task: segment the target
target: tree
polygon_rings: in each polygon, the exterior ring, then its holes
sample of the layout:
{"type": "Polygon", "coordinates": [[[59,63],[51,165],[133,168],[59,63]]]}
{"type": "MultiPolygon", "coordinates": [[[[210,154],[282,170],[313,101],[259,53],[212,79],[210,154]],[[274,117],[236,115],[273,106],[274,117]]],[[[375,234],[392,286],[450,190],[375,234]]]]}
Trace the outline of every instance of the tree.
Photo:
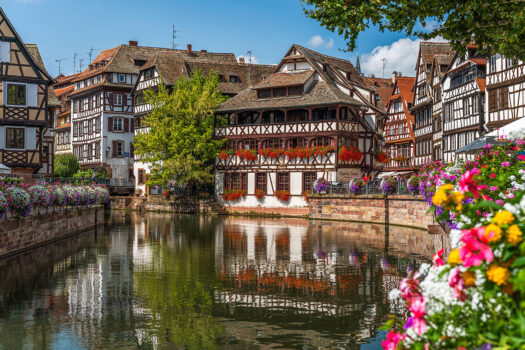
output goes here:
{"type": "Polygon", "coordinates": [[[301,0],[306,15],[320,22],[324,27],[341,35],[347,40],[349,49],[353,51],[358,34],[372,25],[377,27],[382,31],[404,32],[409,36],[414,35],[425,40],[442,37],[450,42],[454,49],[464,53],[466,44],[473,41],[479,46],[480,52],[488,55],[499,53],[511,58],[525,60],[525,0],[397,0],[393,1],[381,0],[301,0]],[[441,24],[426,32],[424,27],[435,22],[441,24]]]}
{"type": "Polygon", "coordinates": [[[54,175],[57,177],[72,177],[80,169],[78,160],[76,156],[70,153],[65,154],[60,154],[55,156],[54,163],[54,175]]]}
{"type": "Polygon", "coordinates": [[[144,120],[144,125],[148,128],[148,132],[139,132],[134,141],[135,153],[138,159],[151,165],[151,172],[147,183],[165,185],[172,180],[179,184],[203,184],[212,183],[213,179],[212,170],[215,158],[222,147],[224,141],[213,139],[214,123],[213,111],[226,99],[218,90],[218,75],[211,73],[208,77],[204,77],[199,70],[189,77],[181,76],[174,85],[171,91],[164,84],[160,84],[158,91],[149,90],[145,92],[145,102],[152,106],[152,111],[144,120]]]}

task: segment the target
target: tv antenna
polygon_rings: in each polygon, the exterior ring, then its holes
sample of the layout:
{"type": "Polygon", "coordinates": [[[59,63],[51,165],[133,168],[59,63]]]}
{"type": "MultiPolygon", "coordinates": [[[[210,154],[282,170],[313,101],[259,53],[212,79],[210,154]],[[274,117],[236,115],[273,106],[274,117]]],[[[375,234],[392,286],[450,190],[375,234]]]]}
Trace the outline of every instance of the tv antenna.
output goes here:
{"type": "Polygon", "coordinates": [[[382,70],[383,72],[382,77],[384,78],[385,69],[387,65],[388,61],[386,58],[384,58],[380,60],[382,63],[382,70]]]}
{"type": "Polygon", "coordinates": [[[61,62],[67,59],[56,59],[55,61],[58,65],[58,75],[61,75],[62,74],[61,67],[61,62]]]}
{"type": "Polygon", "coordinates": [[[91,64],[92,60],[93,53],[96,49],[92,47],[91,47],[89,52],[87,53],[89,57],[89,61],[91,64]]]}
{"type": "Polygon", "coordinates": [[[175,40],[177,37],[176,33],[179,32],[176,29],[174,23],[172,26],[172,49],[176,49],[177,43],[176,45],[175,40]]]}
{"type": "Polygon", "coordinates": [[[74,67],[73,72],[74,74],[77,73],[76,68],[76,64],[78,55],[75,51],[73,59],[73,69],[74,67]]]}
{"type": "Polygon", "coordinates": [[[78,72],[82,72],[82,66],[84,59],[79,59],[79,60],[80,71],[78,72]]]}

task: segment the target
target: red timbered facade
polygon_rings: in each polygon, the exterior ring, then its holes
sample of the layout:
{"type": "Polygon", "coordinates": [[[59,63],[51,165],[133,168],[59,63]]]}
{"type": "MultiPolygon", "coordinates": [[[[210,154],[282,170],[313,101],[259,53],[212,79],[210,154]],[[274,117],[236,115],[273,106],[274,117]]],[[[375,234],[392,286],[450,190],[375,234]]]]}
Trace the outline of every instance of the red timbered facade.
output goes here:
{"type": "Polygon", "coordinates": [[[387,106],[388,120],[385,125],[384,133],[386,153],[388,160],[383,170],[387,172],[395,171],[407,174],[415,170],[413,163],[415,138],[414,129],[414,116],[410,114],[409,110],[413,99],[412,88],[415,81],[414,77],[401,77],[395,77],[394,89],[393,93],[387,106]]]}
{"type": "Polygon", "coordinates": [[[379,142],[377,135],[375,121],[384,115],[377,106],[376,92],[366,86],[351,63],[345,60],[326,56],[294,44],[272,74],[259,84],[244,90],[218,108],[217,113],[227,120],[226,125],[216,126],[215,137],[228,139],[228,146],[216,162],[216,192],[220,201],[225,190],[245,190],[248,195],[233,205],[249,207],[263,206],[268,207],[298,207],[307,206],[302,194],[310,192],[315,180],[322,177],[330,181],[348,181],[353,177],[374,176],[380,165],[373,158],[379,142]],[[347,150],[357,150],[362,153],[360,157],[350,159],[341,157],[343,147],[347,150]],[[281,201],[275,195],[277,191],[286,191],[291,195],[289,201],[281,201]],[[267,196],[262,202],[255,197],[255,190],[264,192],[267,196]]]}
{"type": "Polygon", "coordinates": [[[53,173],[53,139],[50,133],[53,121],[52,109],[60,105],[51,86],[54,82],[47,72],[42,61],[38,48],[35,44],[24,44],[2,9],[0,9],[0,163],[10,167],[13,173],[33,174],[38,173],[49,175],[53,173]]]}

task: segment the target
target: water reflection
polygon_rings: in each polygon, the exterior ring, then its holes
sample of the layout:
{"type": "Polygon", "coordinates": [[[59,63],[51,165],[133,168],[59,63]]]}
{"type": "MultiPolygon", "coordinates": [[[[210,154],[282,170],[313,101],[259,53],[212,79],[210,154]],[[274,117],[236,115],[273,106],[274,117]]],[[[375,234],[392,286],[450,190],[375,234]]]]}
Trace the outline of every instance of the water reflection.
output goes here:
{"type": "Polygon", "coordinates": [[[296,219],[257,219],[217,218],[116,212],[108,216],[106,232],[95,234],[91,231],[0,262],[0,349],[173,349],[181,347],[192,349],[314,348],[336,347],[352,349],[361,347],[374,348],[379,346],[381,334],[376,330],[388,314],[399,309],[387,300],[388,293],[404,275],[409,265],[415,265],[432,254],[432,245],[425,232],[377,225],[328,222],[312,222],[296,219]]]}

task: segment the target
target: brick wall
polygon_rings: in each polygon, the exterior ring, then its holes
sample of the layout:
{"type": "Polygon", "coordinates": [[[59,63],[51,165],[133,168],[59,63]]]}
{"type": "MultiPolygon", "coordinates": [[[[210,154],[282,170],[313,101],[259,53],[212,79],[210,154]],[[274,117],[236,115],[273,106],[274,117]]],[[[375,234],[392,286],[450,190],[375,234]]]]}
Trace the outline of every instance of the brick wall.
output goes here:
{"type": "Polygon", "coordinates": [[[69,235],[91,229],[104,223],[104,206],[88,208],[82,208],[71,210],[31,216],[26,218],[14,218],[0,221],[0,257],[2,257],[23,251],[27,249],[41,245],[69,235]]]}
{"type": "Polygon", "coordinates": [[[431,213],[427,213],[429,206],[420,196],[409,196],[397,195],[393,196],[371,195],[350,196],[326,195],[321,196],[313,196],[310,200],[309,206],[311,218],[322,219],[330,219],[384,223],[409,226],[428,230],[428,226],[436,224],[431,213]]]}

